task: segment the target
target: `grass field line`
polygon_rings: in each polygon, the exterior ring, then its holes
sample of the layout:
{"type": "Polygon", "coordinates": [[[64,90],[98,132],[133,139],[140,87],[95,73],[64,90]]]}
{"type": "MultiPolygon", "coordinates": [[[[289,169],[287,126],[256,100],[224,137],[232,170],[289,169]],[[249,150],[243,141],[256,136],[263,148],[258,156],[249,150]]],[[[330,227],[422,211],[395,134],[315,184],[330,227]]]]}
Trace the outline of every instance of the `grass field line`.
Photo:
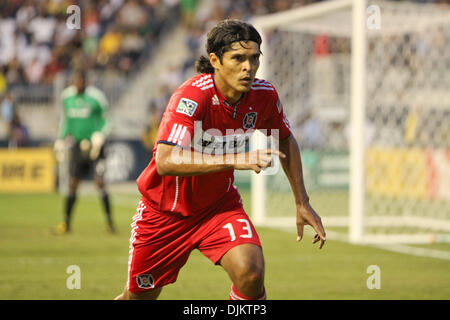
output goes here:
{"type": "MultiPolygon", "coordinates": [[[[414,247],[405,245],[397,244],[382,245],[370,244],[355,244],[350,242],[346,234],[332,231],[327,231],[326,234],[327,239],[331,239],[337,241],[344,242],[353,245],[364,246],[368,246],[377,248],[398,253],[423,257],[435,258],[445,260],[450,260],[450,252],[439,250],[423,248],[414,247]]],[[[295,227],[279,227],[275,229],[284,231],[290,233],[296,233],[295,227]]],[[[304,236],[309,235],[313,236],[315,234],[310,228],[304,230],[304,236]]]]}
{"type": "Polygon", "coordinates": [[[412,255],[425,257],[429,257],[446,260],[450,260],[450,252],[440,250],[421,248],[413,247],[405,245],[395,244],[390,245],[372,245],[375,247],[395,252],[412,255]]]}

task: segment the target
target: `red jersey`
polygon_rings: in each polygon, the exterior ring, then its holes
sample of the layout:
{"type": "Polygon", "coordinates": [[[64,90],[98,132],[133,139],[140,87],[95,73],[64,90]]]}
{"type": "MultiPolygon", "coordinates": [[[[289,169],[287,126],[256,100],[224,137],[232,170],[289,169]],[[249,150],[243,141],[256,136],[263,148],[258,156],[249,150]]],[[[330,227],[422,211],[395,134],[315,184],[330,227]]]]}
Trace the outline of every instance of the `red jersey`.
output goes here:
{"type": "Polygon", "coordinates": [[[283,112],[281,103],[275,89],[269,82],[259,79],[255,79],[249,92],[244,93],[240,100],[232,106],[215,86],[213,74],[202,74],[193,77],[181,85],[172,95],[162,118],[158,131],[152,160],[137,179],[138,188],[143,196],[143,200],[151,207],[159,212],[184,216],[192,216],[206,213],[227,203],[240,201],[240,196],[237,190],[233,185],[234,177],[234,170],[229,170],[194,176],[162,176],[157,173],[155,158],[157,144],[162,143],[176,145],[209,154],[223,154],[233,152],[244,152],[249,140],[249,135],[256,129],[265,129],[268,135],[273,133],[270,129],[277,129],[280,141],[290,135],[289,123],[283,112]]]}

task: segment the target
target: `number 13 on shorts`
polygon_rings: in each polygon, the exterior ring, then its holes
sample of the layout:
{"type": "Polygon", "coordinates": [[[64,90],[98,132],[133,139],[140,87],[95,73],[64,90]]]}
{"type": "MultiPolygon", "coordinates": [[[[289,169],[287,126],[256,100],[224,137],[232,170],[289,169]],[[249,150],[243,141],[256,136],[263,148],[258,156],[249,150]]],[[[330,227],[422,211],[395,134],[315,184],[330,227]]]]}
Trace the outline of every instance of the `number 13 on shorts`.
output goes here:
{"type": "MultiPolygon", "coordinates": [[[[247,232],[245,234],[241,234],[240,237],[243,238],[252,238],[253,236],[250,224],[248,220],[246,219],[237,219],[236,221],[240,223],[241,227],[242,230],[247,232]]],[[[226,224],[222,227],[227,229],[229,230],[231,241],[235,241],[236,240],[236,236],[235,231],[231,222],[226,224]]]]}

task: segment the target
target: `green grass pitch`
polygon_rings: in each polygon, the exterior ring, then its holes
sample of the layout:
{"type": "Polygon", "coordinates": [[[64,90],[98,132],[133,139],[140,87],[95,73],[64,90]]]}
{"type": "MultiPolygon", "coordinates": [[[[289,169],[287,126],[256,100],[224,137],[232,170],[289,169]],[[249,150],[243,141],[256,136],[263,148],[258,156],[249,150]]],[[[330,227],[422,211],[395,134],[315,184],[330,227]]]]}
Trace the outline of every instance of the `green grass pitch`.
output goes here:
{"type": "MultiPolygon", "coordinates": [[[[117,235],[106,234],[105,221],[99,199],[94,195],[80,196],[74,210],[73,233],[60,237],[52,235],[51,228],[58,224],[62,217],[62,198],[59,194],[13,195],[0,194],[0,299],[112,299],[123,290],[126,280],[130,225],[138,200],[138,195],[115,194],[111,196],[115,220],[119,231],[117,235]],[[66,282],[68,277],[67,268],[71,265],[78,265],[81,271],[81,289],[67,289],[66,282]]],[[[296,233],[267,228],[256,228],[262,241],[266,263],[266,274],[265,283],[269,299],[286,300],[321,299],[450,299],[450,261],[405,255],[371,247],[354,245],[329,239],[323,250],[318,250],[317,246],[311,244],[312,235],[308,233],[301,242],[296,243],[296,233]],[[366,268],[371,265],[377,265],[380,269],[381,288],[369,290],[366,284],[369,275],[366,268]]],[[[180,274],[176,283],[166,286],[159,299],[227,299],[231,282],[220,266],[215,266],[198,251],[194,251],[180,274]]],[[[250,202],[247,191],[242,193],[246,205],[250,202]]]]}

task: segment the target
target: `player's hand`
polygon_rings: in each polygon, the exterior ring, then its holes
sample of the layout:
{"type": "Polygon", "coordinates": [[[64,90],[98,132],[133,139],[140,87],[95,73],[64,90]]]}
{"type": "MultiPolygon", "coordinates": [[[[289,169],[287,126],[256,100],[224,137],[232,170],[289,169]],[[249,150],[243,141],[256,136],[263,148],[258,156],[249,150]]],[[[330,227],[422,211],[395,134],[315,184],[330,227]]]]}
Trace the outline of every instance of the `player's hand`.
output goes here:
{"type": "Polygon", "coordinates": [[[300,241],[303,237],[304,226],[309,225],[315,230],[316,234],[313,239],[312,244],[316,243],[320,241],[319,248],[320,250],[324,246],[326,239],[326,234],[320,217],[310,205],[308,201],[307,203],[297,205],[297,228],[298,234],[297,241],[300,241]]]}
{"type": "Polygon", "coordinates": [[[100,153],[101,149],[105,142],[105,137],[103,133],[96,131],[91,136],[91,142],[90,159],[93,160],[97,159],[100,153]]]}
{"type": "Polygon", "coordinates": [[[54,150],[56,157],[57,161],[61,162],[64,158],[65,148],[65,141],[62,139],[57,139],[54,144],[54,150]]]}
{"type": "Polygon", "coordinates": [[[272,165],[272,155],[277,155],[282,158],[284,158],[287,156],[285,154],[277,150],[271,149],[266,149],[262,150],[257,150],[237,155],[237,162],[235,165],[235,170],[252,170],[258,173],[272,165]]]}

